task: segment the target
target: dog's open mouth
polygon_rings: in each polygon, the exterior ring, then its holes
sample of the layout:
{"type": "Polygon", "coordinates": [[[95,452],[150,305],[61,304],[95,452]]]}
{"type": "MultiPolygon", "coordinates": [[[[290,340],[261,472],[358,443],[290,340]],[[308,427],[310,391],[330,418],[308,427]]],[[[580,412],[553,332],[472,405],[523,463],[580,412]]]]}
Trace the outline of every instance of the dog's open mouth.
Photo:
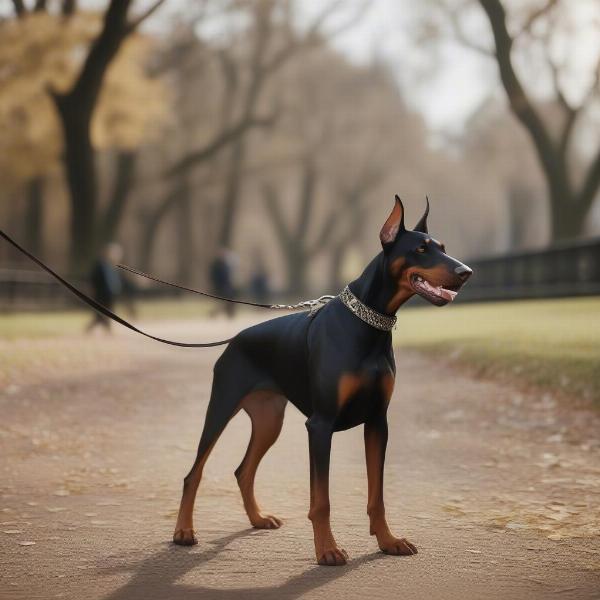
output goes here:
{"type": "Polygon", "coordinates": [[[461,286],[460,285],[443,287],[444,286],[434,286],[424,279],[421,275],[413,274],[411,278],[411,286],[417,294],[436,305],[443,305],[453,301],[455,297],[456,297],[461,286]]]}

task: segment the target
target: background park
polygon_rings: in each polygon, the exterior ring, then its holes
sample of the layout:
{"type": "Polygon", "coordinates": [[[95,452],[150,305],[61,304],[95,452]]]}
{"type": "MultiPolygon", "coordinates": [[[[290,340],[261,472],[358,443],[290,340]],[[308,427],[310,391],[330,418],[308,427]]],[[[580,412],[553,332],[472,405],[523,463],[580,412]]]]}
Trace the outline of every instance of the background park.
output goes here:
{"type": "MultiPolygon", "coordinates": [[[[256,301],[291,302],[339,292],[380,249],[378,233],[398,192],[405,203],[409,227],[419,220],[427,194],[431,202],[430,232],[475,273],[453,305],[439,310],[415,299],[399,312],[394,338],[398,376],[391,412],[386,487],[389,520],[419,547],[419,555],[400,559],[381,554],[368,534],[363,443],[360,428],[334,437],[332,493],[334,527],[353,559],[341,570],[319,569],[313,562],[308,507],[307,441],[302,416],[290,407],[280,440],[267,456],[257,478],[258,497],[286,523],[274,533],[248,529],[233,474],[249,438],[248,419],[237,415],[208,462],[196,509],[199,545],[189,550],[169,545],[183,477],[191,464],[204,416],[217,349],[180,349],[159,345],[118,327],[92,327],[92,313],[33,263],[0,239],[0,598],[350,598],[411,596],[415,598],[597,598],[600,591],[600,158],[600,6],[596,0],[199,0],[0,0],[0,228],[79,287],[93,294],[98,263],[119,261],[178,284],[256,301]]],[[[120,272],[114,310],[153,334],[189,342],[223,339],[274,314],[251,307],[228,312],[219,304],[120,272]]]]}

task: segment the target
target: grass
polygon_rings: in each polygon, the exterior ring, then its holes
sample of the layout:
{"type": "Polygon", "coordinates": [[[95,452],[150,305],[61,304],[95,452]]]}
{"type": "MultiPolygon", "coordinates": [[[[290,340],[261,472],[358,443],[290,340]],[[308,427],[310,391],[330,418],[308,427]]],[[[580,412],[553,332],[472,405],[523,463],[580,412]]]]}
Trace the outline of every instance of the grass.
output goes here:
{"type": "Polygon", "coordinates": [[[440,309],[426,307],[400,311],[395,341],[397,346],[411,348],[445,356],[485,376],[498,376],[511,378],[546,389],[560,390],[600,401],[600,297],[563,299],[518,301],[458,305],[440,309]]]}
{"type": "MultiPolygon", "coordinates": [[[[418,307],[400,311],[395,339],[395,345],[444,356],[482,376],[503,377],[546,389],[560,390],[600,401],[600,297],[588,298],[519,301],[456,305],[444,308],[418,307]]],[[[90,318],[90,312],[70,311],[71,312],[19,313],[0,315],[0,339],[33,338],[79,334],[90,318]]],[[[208,302],[176,299],[138,303],[138,314],[134,320],[178,319],[206,317],[212,305],[208,302]]],[[[116,312],[127,315],[119,306],[116,312]]]]}
{"type": "MultiPolygon", "coordinates": [[[[38,338],[80,334],[90,320],[92,311],[76,310],[69,311],[41,312],[20,312],[0,314],[0,340],[11,340],[19,338],[38,338]]],[[[134,318],[128,315],[126,308],[117,304],[116,313],[135,323],[143,320],[184,319],[202,317],[207,317],[212,306],[207,302],[203,301],[171,299],[167,300],[144,301],[136,303],[136,314],[134,318]]]]}

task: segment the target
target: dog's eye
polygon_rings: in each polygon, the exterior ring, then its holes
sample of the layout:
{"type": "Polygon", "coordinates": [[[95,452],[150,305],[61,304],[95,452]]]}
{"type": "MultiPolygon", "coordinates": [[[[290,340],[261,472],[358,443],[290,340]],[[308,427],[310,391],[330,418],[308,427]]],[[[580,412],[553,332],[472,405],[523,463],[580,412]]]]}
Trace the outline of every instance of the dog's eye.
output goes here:
{"type": "Polygon", "coordinates": [[[425,244],[423,244],[418,247],[417,246],[416,252],[421,253],[425,253],[427,250],[427,245],[425,244]]]}

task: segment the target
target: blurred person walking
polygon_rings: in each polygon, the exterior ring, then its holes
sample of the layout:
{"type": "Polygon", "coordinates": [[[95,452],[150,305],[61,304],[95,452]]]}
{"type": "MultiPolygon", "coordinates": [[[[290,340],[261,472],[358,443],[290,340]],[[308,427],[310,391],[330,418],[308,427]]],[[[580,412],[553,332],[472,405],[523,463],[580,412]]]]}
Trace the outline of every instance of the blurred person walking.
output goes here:
{"type": "Polygon", "coordinates": [[[253,266],[253,271],[249,281],[249,290],[254,301],[263,304],[269,302],[270,292],[269,274],[262,254],[259,250],[255,251],[255,256],[253,266]]]}
{"type": "MultiPolygon", "coordinates": [[[[234,275],[238,262],[237,256],[233,251],[224,246],[219,249],[217,254],[211,264],[210,269],[210,280],[215,294],[222,297],[231,298],[235,298],[234,275]]],[[[235,304],[227,302],[218,302],[212,315],[215,315],[222,311],[230,318],[234,317],[235,309],[235,304]]]]}
{"type": "MultiPolygon", "coordinates": [[[[105,246],[101,254],[95,262],[90,275],[90,282],[92,290],[92,295],[95,300],[106,308],[112,311],[117,298],[122,294],[123,288],[123,281],[115,265],[121,261],[123,253],[121,246],[118,243],[112,242],[105,246]]],[[[101,313],[95,312],[94,316],[86,328],[86,332],[90,332],[95,326],[100,325],[110,332],[111,320],[101,313]]]]}

